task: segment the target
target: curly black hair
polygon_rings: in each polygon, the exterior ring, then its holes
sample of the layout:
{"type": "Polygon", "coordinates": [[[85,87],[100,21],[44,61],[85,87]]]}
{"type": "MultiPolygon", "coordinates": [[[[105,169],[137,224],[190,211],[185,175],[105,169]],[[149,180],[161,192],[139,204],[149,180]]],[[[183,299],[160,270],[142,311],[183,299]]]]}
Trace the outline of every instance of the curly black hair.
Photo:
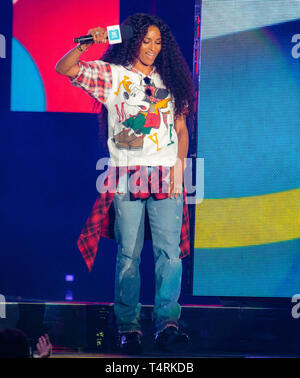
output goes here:
{"type": "Polygon", "coordinates": [[[126,66],[134,63],[138,57],[141,44],[150,26],[155,26],[160,30],[162,41],[161,50],[154,63],[157,71],[160,75],[164,84],[174,98],[175,102],[175,117],[184,113],[187,115],[192,115],[194,104],[194,87],[191,73],[187,64],[171,31],[168,25],[160,18],[156,16],[142,13],[137,13],[127,18],[122,24],[122,26],[130,26],[133,32],[133,36],[119,44],[110,45],[106,52],[100,59],[106,62],[126,66]]]}

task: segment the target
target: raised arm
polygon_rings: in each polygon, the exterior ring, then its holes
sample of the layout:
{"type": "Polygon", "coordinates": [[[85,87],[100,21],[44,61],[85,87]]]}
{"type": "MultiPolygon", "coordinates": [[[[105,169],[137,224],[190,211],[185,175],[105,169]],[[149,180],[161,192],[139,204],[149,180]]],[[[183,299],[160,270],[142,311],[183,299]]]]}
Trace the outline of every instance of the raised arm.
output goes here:
{"type": "Polygon", "coordinates": [[[77,75],[79,71],[79,67],[77,62],[81,54],[88,49],[91,44],[96,43],[105,43],[107,40],[107,30],[101,27],[97,27],[89,30],[88,34],[90,34],[93,36],[94,42],[92,42],[85,44],[78,45],[72,49],[60,59],[57,63],[55,67],[56,72],[60,74],[68,76],[73,77],[77,75]]]}

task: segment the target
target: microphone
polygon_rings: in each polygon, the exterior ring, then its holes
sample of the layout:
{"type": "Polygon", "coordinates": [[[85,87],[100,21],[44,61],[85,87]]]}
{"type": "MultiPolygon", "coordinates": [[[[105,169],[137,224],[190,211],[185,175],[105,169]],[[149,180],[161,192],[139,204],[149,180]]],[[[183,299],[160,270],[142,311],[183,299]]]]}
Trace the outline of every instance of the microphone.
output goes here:
{"type": "MultiPolygon", "coordinates": [[[[131,26],[127,25],[121,26],[121,28],[118,24],[113,26],[109,26],[107,27],[108,39],[109,44],[123,43],[122,42],[122,40],[127,40],[133,37],[133,31],[131,26]]],[[[86,43],[93,42],[93,38],[92,35],[86,35],[84,36],[79,36],[81,37],[74,38],[74,43],[78,43],[82,44],[86,43]]]]}

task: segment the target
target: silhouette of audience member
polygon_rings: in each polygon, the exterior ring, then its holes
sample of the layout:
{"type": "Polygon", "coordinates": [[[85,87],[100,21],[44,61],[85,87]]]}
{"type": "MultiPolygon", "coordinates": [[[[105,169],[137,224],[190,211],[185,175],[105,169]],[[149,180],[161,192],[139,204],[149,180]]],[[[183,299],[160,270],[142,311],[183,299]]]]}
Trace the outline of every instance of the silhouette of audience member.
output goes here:
{"type": "MultiPolygon", "coordinates": [[[[28,339],[24,332],[18,329],[5,329],[0,331],[0,358],[30,358],[30,348],[28,339]]],[[[46,333],[45,335],[40,337],[36,346],[38,353],[38,357],[42,358],[46,358],[50,357],[52,350],[52,345],[50,341],[49,337],[46,333]]]]}
{"type": "Polygon", "coordinates": [[[28,340],[24,332],[18,329],[5,329],[0,331],[0,358],[30,358],[30,350],[28,340]]]}

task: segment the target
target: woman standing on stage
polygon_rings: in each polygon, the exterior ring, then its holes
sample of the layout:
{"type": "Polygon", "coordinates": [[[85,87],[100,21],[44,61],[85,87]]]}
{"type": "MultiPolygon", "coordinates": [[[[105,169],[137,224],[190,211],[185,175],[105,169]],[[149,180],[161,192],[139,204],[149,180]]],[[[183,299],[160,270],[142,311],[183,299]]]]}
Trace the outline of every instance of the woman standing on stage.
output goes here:
{"type": "MultiPolygon", "coordinates": [[[[188,344],[189,337],[180,331],[178,325],[181,309],[178,300],[181,289],[182,266],[180,252],[181,232],[185,225],[182,216],[184,207],[183,182],[184,160],[187,156],[189,140],[185,117],[192,115],[194,90],[190,71],[168,26],[159,17],[143,14],[135,14],[127,19],[123,24],[132,29],[132,37],[120,44],[111,45],[99,61],[87,62],[79,60],[81,54],[88,49],[91,43],[78,45],[66,54],[56,65],[56,71],[69,77],[73,85],[80,87],[96,100],[104,104],[103,111],[107,116],[108,130],[108,144],[111,165],[117,167],[130,167],[125,175],[119,178],[117,190],[113,198],[113,204],[115,212],[115,237],[118,243],[118,248],[115,285],[115,301],[114,308],[119,334],[119,346],[122,351],[130,353],[140,353],[142,333],[139,318],[141,306],[139,302],[140,290],[140,275],[139,271],[140,255],[144,242],[144,227],[145,211],[148,212],[152,237],[155,266],[155,294],[154,317],[157,331],[155,337],[155,344],[163,349],[179,348],[188,344]],[[152,174],[158,169],[161,174],[166,168],[169,172],[167,180],[169,190],[154,190],[152,186],[148,194],[137,194],[128,183],[136,171],[132,167],[145,171],[143,186],[154,182],[152,174]]],[[[100,26],[89,31],[96,43],[105,43],[107,39],[107,31],[100,26]]],[[[160,189],[163,184],[160,178],[160,189]]]]}

